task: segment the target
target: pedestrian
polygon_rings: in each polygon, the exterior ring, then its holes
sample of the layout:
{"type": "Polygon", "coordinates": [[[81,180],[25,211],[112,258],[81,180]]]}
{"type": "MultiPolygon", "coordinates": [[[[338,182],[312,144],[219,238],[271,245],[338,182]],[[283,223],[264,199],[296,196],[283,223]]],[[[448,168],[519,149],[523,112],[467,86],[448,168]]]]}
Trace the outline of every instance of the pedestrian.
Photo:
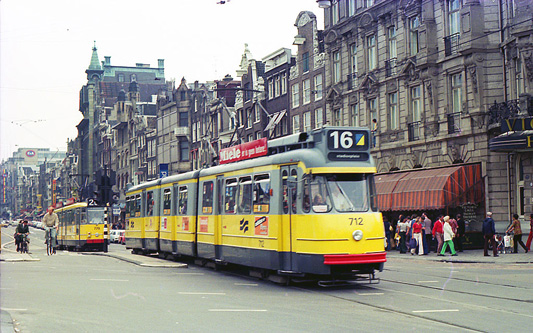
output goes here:
{"type": "Polygon", "coordinates": [[[451,251],[451,255],[453,256],[457,255],[454,248],[453,241],[452,242],[454,235],[450,221],[450,217],[445,215],[444,219],[443,234],[444,243],[441,252],[438,254],[443,257],[446,250],[446,247],[449,246],[451,251]]]}
{"type": "Polygon", "coordinates": [[[530,214],[530,230],[528,238],[526,244],[526,246],[527,248],[529,252],[531,244],[533,237],[533,214],[530,214]]]}
{"type": "Polygon", "coordinates": [[[522,234],[521,227],[518,214],[514,214],[513,217],[512,225],[507,229],[507,233],[514,232],[513,240],[514,242],[514,252],[512,253],[518,253],[518,244],[522,245],[521,246],[525,251],[525,253],[528,253],[528,249],[524,244],[522,240],[522,234]]]}
{"type": "Polygon", "coordinates": [[[496,243],[494,238],[495,232],[495,224],[493,219],[492,218],[492,214],[491,212],[487,212],[486,216],[487,216],[483,223],[482,230],[482,231],[484,238],[484,256],[489,256],[488,251],[488,245],[490,240],[490,244],[491,243],[493,251],[493,255],[494,257],[498,257],[496,243]]]}
{"type": "MultiPolygon", "coordinates": [[[[412,227],[412,237],[416,242],[418,246],[418,255],[423,255],[424,253],[422,235],[422,227],[423,229],[422,222],[422,218],[418,217],[412,227]]],[[[411,248],[411,254],[414,255],[416,251],[416,246],[412,247],[411,248]]]]}
{"type": "Polygon", "coordinates": [[[378,127],[377,119],[373,119],[372,122],[371,132],[372,136],[372,147],[375,147],[376,145],[376,138],[378,127]]]}
{"type": "Polygon", "coordinates": [[[432,232],[433,237],[437,240],[437,249],[436,253],[438,254],[441,252],[443,245],[444,241],[443,236],[443,219],[442,221],[443,216],[441,215],[435,222],[433,227],[432,232]]]}
{"type": "Polygon", "coordinates": [[[406,253],[407,251],[406,240],[406,236],[409,229],[409,225],[407,221],[407,218],[405,218],[400,222],[397,224],[398,232],[400,235],[400,253],[406,253]]]}
{"type": "Polygon", "coordinates": [[[387,218],[385,218],[383,219],[385,232],[386,240],[386,251],[389,251],[391,248],[391,239],[390,241],[391,235],[391,226],[387,218]]]}
{"type": "Polygon", "coordinates": [[[432,231],[431,233],[432,227],[432,221],[428,218],[427,213],[423,213],[424,222],[423,223],[424,227],[423,232],[424,238],[424,254],[426,254],[430,253],[432,236],[432,231]]]}
{"type": "Polygon", "coordinates": [[[463,238],[465,235],[465,222],[461,214],[457,214],[456,216],[457,228],[456,236],[454,239],[456,243],[456,247],[458,252],[463,252],[463,238]]]}

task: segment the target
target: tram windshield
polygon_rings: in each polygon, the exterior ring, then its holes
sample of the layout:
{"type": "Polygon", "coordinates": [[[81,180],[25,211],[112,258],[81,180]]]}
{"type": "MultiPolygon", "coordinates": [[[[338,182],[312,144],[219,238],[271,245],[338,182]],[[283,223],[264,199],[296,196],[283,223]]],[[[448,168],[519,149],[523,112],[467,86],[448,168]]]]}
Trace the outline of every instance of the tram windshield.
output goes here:
{"type": "Polygon", "coordinates": [[[96,207],[92,208],[88,208],[87,211],[88,223],[91,224],[100,224],[104,223],[104,207],[96,207]]]}
{"type": "Polygon", "coordinates": [[[369,207],[369,195],[366,175],[362,174],[339,174],[337,175],[316,175],[311,183],[311,196],[313,199],[313,210],[316,212],[326,212],[330,210],[332,205],[338,212],[359,212],[368,211],[369,207]]]}

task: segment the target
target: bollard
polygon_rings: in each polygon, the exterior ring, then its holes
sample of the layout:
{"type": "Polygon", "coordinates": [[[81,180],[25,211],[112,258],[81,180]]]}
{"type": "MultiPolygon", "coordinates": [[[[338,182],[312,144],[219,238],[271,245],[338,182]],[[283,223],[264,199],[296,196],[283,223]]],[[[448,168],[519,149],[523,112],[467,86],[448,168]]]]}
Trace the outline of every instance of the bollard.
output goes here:
{"type": "Polygon", "coordinates": [[[108,251],[108,241],[109,237],[108,232],[108,206],[106,206],[104,210],[104,229],[103,233],[104,239],[104,252],[107,253],[108,251]]]}

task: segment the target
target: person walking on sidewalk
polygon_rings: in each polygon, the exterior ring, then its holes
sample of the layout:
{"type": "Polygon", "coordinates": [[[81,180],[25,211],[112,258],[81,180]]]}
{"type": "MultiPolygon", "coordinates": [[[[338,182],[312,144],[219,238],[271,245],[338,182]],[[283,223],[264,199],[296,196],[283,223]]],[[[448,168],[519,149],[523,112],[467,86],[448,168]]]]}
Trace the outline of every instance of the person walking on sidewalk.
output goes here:
{"type": "Polygon", "coordinates": [[[529,252],[531,244],[533,237],[533,214],[530,214],[530,230],[528,238],[526,244],[526,246],[527,248],[529,252]]]}
{"type": "Polygon", "coordinates": [[[524,244],[522,240],[522,234],[521,227],[518,214],[514,214],[512,224],[507,231],[509,233],[513,231],[514,233],[513,239],[514,243],[514,252],[512,253],[518,253],[518,244],[522,245],[521,246],[525,251],[525,253],[528,253],[528,249],[524,244]]]}
{"type": "Polygon", "coordinates": [[[437,244],[438,242],[436,254],[437,253],[438,255],[441,251],[443,246],[444,239],[443,238],[443,227],[442,214],[435,222],[433,227],[432,232],[433,237],[437,239],[437,244]]]}
{"type": "Polygon", "coordinates": [[[463,238],[465,235],[465,222],[461,214],[457,214],[456,216],[457,228],[456,236],[454,239],[456,246],[458,252],[463,252],[463,238]]]}
{"type": "Polygon", "coordinates": [[[431,244],[431,240],[432,236],[431,232],[432,228],[432,221],[428,218],[426,213],[422,213],[423,224],[422,222],[423,227],[422,232],[424,249],[424,253],[425,255],[429,253],[430,252],[431,244]]]}
{"type": "Polygon", "coordinates": [[[400,238],[400,253],[407,253],[406,238],[409,227],[409,225],[406,218],[405,218],[397,224],[398,234],[399,232],[400,238]]]}
{"type": "Polygon", "coordinates": [[[493,251],[493,255],[494,257],[498,257],[496,243],[494,238],[495,232],[495,224],[493,219],[492,218],[492,214],[491,212],[487,212],[486,216],[487,216],[483,223],[482,230],[482,231],[484,238],[484,256],[489,256],[488,251],[488,245],[490,240],[490,244],[491,243],[493,251]]]}
{"type": "Polygon", "coordinates": [[[447,246],[449,246],[451,251],[451,256],[455,256],[457,255],[454,248],[453,241],[454,233],[452,229],[452,227],[450,223],[450,217],[445,215],[444,220],[443,233],[444,243],[441,251],[439,254],[440,256],[444,256],[447,246]]]}
{"type": "MultiPolygon", "coordinates": [[[[422,225],[422,218],[418,217],[412,227],[412,238],[415,239],[418,247],[418,255],[422,255],[424,254],[423,243],[422,234],[422,230],[423,226],[422,225]]],[[[411,254],[414,255],[416,251],[416,246],[411,248],[411,254]]]]}

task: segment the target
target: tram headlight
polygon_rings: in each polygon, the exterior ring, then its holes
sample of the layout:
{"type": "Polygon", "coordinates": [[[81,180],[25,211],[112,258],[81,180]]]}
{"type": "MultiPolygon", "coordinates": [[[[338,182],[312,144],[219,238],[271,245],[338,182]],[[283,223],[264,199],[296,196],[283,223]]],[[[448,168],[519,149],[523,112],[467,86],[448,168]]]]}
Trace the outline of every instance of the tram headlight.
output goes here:
{"type": "Polygon", "coordinates": [[[352,234],[354,240],[356,241],[360,241],[363,237],[363,232],[360,230],[355,230],[352,234]]]}
{"type": "Polygon", "coordinates": [[[91,233],[89,231],[87,234],[88,239],[89,238],[91,237],[91,233]]]}

